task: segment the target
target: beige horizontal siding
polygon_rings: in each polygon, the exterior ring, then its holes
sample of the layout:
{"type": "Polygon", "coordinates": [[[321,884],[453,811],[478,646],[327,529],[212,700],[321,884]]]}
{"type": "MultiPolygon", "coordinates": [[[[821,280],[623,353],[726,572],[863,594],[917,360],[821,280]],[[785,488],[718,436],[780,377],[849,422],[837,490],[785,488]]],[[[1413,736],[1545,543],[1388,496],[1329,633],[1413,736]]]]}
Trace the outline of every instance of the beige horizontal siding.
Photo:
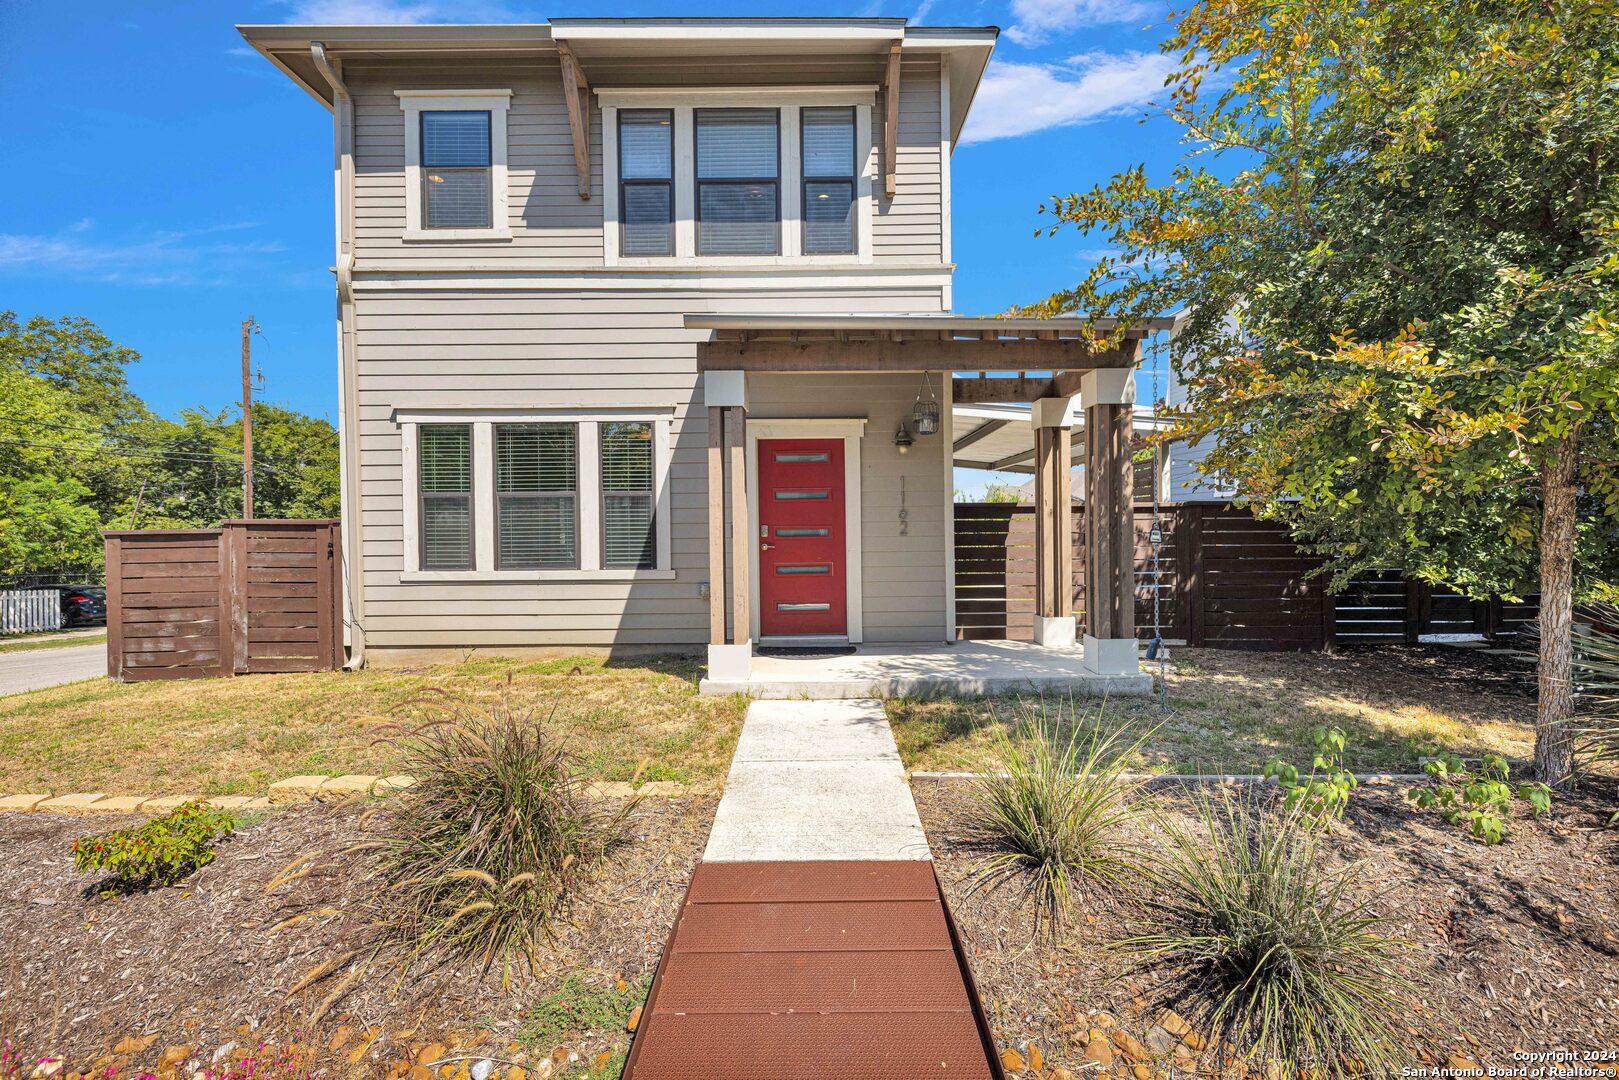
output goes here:
{"type": "MultiPolygon", "coordinates": [[[[707,605],[699,590],[707,576],[706,414],[701,404],[695,347],[708,333],[684,329],[683,316],[692,311],[936,312],[942,309],[940,290],[877,288],[720,292],[693,290],[473,291],[423,289],[359,293],[355,311],[366,638],[373,647],[698,645],[707,638],[707,605]],[[401,582],[403,483],[399,431],[392,412],[403,407],[554,407],[560,404],[672,406],[671,519],[673,580],[449,583],[401,582]]],[[[868,549],[866,628],[869,641],[932,640],[943,637],[943,440],[924,440],[903,460],[892,450],[891,433],[915,396],[918,378],[910,376],[856,377],[802,376],[794,387],[780,378],[759,390],[754,415],[869,415],[865,472],[868,549]],[[912,536],[893,537],[900,475],[905,475],[912,536]]]]}
{"type": "MultiPolygon", "coordinates": [[[[516,269],[566,263],[571,266],[602,266],[602,117],[591,96],[591,199],[580,199],[559,63],[539,57],[519,63],[505,60],[460,65],[443,61],[348,61],[345,74],[355,103],[355,254],[362,267],[375,259],[427,269],[468,263],[516,269]],[[510,89],[513,93],[507,119],[508,161],[506,189],[511,240],[461,242],[405,240],[404,116],[394,92],[403,89],[510,89]]],[[[942,255],[939,61],[935,56],[903,60],[895,197],[888,200],[879,183],[873,223],[873,256],[876,263],[934,261],[942,255]]],[[[882,64],[872,58],[740,57],[589,62],[595,86],[664,85],[877,84],[882,76],[882,64]]],[[[874,114],[874,140],[880,148],[885,112],[880,99],[874,114]]]]}

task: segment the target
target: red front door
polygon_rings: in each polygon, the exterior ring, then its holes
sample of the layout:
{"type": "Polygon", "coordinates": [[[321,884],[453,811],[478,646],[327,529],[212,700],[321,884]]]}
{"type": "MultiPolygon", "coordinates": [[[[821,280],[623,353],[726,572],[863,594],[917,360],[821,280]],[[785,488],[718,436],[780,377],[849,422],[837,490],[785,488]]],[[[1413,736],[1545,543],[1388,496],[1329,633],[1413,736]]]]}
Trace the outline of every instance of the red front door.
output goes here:
{"type": "Polygon", "coordinates": [[[847,574],[845,536],[844,442],[840,439],[761,439],[758,443],[760,618],[761,636],[846,635],[847,574]]]}

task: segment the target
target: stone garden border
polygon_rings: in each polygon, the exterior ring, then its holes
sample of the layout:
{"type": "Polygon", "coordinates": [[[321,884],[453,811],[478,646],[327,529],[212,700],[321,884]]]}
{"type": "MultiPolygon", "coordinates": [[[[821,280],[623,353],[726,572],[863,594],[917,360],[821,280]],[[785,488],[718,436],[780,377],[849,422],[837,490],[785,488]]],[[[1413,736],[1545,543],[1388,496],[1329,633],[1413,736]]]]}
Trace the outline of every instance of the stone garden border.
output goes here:
{"type": "MultiPolygon", "coordinates": [[[[312,801],[331,802],[385,796],[412,786],[416,781],[411,775],[382,776],[351,774],[333,777],[312,774],[289,777],[271,784],[265,796],[257,797],[236,795],[209,797],[197,795],[151,797],[108,795],[104,793],[73,793],[58,795],[35,793],[0,796],[0,812],[43,812],[73,815],[110,814],[164,814],[185,803],[200,800],[213,808],[244,811],[279,808],[312,801]]],[[[686,785],[658,780],[636,788],[625,782],[592,782],[588,790],[597,797],[627,798],[635,795],[677,797],[685,793],[686,785]]]]}

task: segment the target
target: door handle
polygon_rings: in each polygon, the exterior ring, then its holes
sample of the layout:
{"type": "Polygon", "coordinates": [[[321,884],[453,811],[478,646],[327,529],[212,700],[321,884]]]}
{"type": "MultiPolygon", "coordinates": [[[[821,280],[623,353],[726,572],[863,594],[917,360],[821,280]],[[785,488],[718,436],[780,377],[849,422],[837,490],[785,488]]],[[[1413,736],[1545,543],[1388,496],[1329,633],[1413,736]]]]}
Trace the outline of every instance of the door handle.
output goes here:
{"type": "Polygon", "coordinates": [[[761,551],[766,551],[771,550],[776,546],[769,543],[761,543],[760,548],[761,551]]]}

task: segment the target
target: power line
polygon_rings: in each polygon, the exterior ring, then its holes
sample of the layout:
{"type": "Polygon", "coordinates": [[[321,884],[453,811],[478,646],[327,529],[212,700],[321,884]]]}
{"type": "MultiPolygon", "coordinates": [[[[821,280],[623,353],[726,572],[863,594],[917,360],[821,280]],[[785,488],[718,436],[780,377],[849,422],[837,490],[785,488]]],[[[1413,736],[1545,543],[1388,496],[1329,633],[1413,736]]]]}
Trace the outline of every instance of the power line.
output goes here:
{"type": "MultiPolygon", "coordinates": [[[[54,423],[0,414],[0,422],[8,422],[26,426],[44,427],[60,430],[99,434],[105,437],[123,440],[137,445],[170,447],[172,443],[109,431],[104,429],[54,423]]],[[[234,453],[221,453],[199,450],[194,451],[179,450],[165,452],[208,456],[234,464],[239,460],[234,453]]],[[[255,462],[285,460],[285,455],[255,455],[255,462]]],[[[256,468],[273,469],[266,465],[256,464],[256,468]]]]}
{"type": "MultiPolygon", "coordinates": [[[[168,452],[127,448],[74,446],[65,444],[56,444],[22,440],[0,440],[0,445],[23,446],[64,450],[70,452],[104,454],[132,457],[154,457],[199,464],[228,465],[241,469],[241,463],[235,459],[216,455],[195,455],[177,452],[168,452]]],[[[257,464],[256,468],[275,474],[281,470],[257,464]]]]}

